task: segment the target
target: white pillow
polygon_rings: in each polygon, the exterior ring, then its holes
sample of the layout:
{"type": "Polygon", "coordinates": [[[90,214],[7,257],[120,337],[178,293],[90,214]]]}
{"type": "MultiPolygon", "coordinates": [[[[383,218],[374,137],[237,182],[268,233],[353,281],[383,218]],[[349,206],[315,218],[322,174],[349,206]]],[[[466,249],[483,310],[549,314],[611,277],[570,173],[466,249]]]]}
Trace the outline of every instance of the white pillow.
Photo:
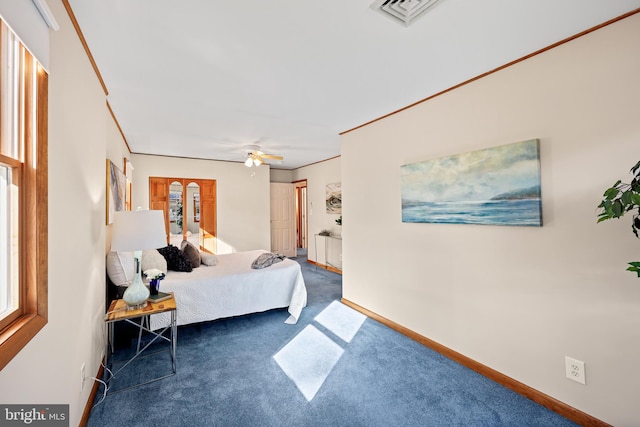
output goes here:
{"type": "Polygon", "coordinates": [[[133,252],[120,252],[110,251],[107,256],[106,263],[107,273],[111,281],[118,286],[129,286],[132,282],[135,272],[135,261],[133,252]]]}
{"type": "Polygon", "coordinates": [[[218,259],[216,255],[208,253],[202,252],[200,252],[201,261],[203,265],[209,266],[213,266],[217,265],[218,259]]]}
{"type": "Polygon", "coordinates": [[[165,258],[155,249],[143,251],[142,256],[141,266],[142,268],[141,272],[143,273],[150,269],[157,269],[161,271],[166,274],[167,272],[167,262],[165,258]]]}

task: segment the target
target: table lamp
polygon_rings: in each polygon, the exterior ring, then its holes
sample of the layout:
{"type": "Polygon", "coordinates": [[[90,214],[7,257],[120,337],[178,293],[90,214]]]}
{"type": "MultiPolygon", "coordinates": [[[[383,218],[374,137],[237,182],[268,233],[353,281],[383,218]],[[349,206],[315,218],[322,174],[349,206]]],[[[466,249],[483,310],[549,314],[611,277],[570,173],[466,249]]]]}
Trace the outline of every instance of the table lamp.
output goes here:
{"type": "Polygon", "coordinates": [[[111,247],[111,251],[134,251],[135,272],[132,284],[128,286],[123,295],[128,309],[139,309],[146,307],[149,294],[149,289],[143,284],[141,274],[142,250],[162,248],[167,245],[164,212],[160,210],[139,210],[133,211],[116,211],[114,216],[111,247]]]}

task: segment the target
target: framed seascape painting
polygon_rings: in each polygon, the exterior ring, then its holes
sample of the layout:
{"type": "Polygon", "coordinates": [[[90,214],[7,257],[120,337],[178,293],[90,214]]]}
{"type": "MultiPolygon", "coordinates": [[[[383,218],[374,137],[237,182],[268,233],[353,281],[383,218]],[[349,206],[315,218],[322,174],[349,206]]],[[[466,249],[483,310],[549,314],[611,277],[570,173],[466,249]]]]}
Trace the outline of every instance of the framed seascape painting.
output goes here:
{"type": "Polygon", "coordinates": [[[125,174],[113,163],[108,158],[106,167],[107,171],[107,191],[106,200],[106,225],[112,224],[114,213],[118,211],[126,210],[130,200],[128,200],[127,181],[125,174]]]}
{"type": "Polygon", "coordinates": [[[445,223],[529,226],[542,226],[542,218],[539,139],[530,140],[401,166],[402,221],[417,223],[445,223]]]}

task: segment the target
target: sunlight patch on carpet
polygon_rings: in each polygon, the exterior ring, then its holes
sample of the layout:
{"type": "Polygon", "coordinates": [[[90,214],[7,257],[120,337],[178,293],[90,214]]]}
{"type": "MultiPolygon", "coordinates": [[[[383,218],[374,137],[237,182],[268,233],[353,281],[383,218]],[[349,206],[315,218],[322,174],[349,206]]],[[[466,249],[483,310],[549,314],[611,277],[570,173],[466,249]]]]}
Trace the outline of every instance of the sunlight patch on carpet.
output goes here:
{"type": "Polygon", "coordinates": [[[318,314],[314,320],[348,343],[353,339],[365,320],[366,316],[337,301],[333,301],[332,303],[319,314],[318,314]]]}
{"type": "Polygon", "coordinates": [[[342,348],[313,326],[309,325],[277,353],[273,357],[283,371],[294,383],[308,401],[312,400],[344,352],[342,348]]]}

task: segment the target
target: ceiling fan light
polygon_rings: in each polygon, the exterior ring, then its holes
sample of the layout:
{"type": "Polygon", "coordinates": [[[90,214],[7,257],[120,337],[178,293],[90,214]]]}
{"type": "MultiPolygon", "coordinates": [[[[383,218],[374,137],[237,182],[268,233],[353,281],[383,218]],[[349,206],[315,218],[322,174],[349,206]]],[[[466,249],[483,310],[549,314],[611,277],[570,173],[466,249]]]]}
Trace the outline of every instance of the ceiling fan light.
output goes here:
{"type": "Polygon", "coordinates": [[[270,154],[266,154],[259,150],[259,147],[256,145],[247,145],[243,147],[246,151],[245,152],[245,159],[244,164],[248,167],[256,166],[257,167],[263,164],[269,165],[269,159],[280,161],[284,160],[282,156],[270,154]]]}

